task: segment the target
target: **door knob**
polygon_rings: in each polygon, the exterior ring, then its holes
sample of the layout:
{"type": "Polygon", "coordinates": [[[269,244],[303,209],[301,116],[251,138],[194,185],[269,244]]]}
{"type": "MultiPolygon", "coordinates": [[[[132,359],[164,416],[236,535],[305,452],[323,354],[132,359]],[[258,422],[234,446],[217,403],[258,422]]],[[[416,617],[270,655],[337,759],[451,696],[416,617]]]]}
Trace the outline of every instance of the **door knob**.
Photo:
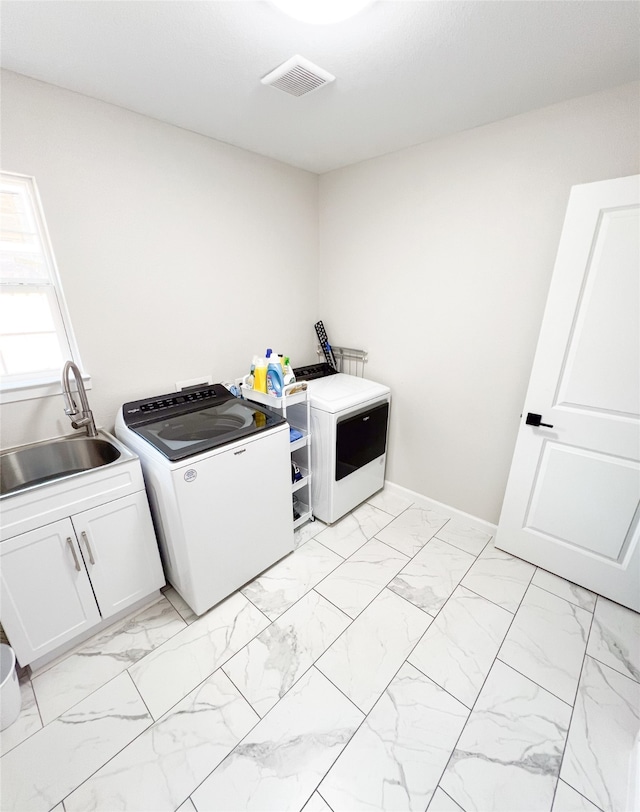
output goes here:
{"type": "Polygon", "coordinates": [[[526,424],[536,427],[544,427],[553,428],[553,425],[541,422],[542,416],[538,414],[528,413],[526,419],[526,424]]]}

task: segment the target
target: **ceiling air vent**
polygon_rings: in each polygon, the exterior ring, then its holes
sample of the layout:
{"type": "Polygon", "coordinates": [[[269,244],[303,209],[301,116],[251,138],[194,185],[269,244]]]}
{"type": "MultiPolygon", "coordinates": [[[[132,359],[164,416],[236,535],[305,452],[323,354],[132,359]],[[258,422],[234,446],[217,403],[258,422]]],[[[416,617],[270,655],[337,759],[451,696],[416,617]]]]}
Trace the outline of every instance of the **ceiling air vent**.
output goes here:
{"type": "Polygon", "coordinates": [[[261,79],[262,83],[298,97],[306,94],[335,80],[335,76],[320,68],[300,55],[295,55],[261,79]]]}

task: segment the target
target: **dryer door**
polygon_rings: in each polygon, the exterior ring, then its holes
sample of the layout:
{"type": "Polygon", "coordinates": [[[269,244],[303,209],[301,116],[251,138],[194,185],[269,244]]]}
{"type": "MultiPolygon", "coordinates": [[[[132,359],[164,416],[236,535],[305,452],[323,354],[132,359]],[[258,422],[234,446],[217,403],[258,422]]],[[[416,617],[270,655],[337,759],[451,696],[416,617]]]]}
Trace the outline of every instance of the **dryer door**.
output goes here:
{"type": "Polygon", "coordinates": [[[338,420],[337,425],[335,481],[339,481],[355,471],[381,456],[385,454],[389,408],[389,403],[385,402],[338,420]]]}

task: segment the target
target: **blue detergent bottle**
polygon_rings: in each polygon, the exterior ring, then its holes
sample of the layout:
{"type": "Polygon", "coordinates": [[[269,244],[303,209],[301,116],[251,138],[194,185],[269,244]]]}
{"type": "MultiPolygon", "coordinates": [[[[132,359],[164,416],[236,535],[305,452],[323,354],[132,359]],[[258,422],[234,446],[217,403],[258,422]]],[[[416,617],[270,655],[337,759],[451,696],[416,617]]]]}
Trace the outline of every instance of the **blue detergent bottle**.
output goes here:
{"type": "Polygon", "coordinates": [[[267,364],[267,392],[277,397],[282,397],[283,381],[282,365],[277,355],[273,353],[269,347],[266,354],[267,364]]]}

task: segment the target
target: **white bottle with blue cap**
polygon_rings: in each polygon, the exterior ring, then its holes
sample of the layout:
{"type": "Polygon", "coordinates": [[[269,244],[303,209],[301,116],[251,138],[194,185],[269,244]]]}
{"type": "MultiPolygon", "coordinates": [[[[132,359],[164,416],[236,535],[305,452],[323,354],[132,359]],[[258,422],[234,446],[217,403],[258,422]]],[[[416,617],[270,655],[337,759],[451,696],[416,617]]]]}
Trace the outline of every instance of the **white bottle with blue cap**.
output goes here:
{"type": "Polygon", "coordinates": [[[284,384],[283,379],[282,365],[277,355],[269,347],[266,354],[267,362],[267,392],[277,397],[281,397],[284,384]]]}

